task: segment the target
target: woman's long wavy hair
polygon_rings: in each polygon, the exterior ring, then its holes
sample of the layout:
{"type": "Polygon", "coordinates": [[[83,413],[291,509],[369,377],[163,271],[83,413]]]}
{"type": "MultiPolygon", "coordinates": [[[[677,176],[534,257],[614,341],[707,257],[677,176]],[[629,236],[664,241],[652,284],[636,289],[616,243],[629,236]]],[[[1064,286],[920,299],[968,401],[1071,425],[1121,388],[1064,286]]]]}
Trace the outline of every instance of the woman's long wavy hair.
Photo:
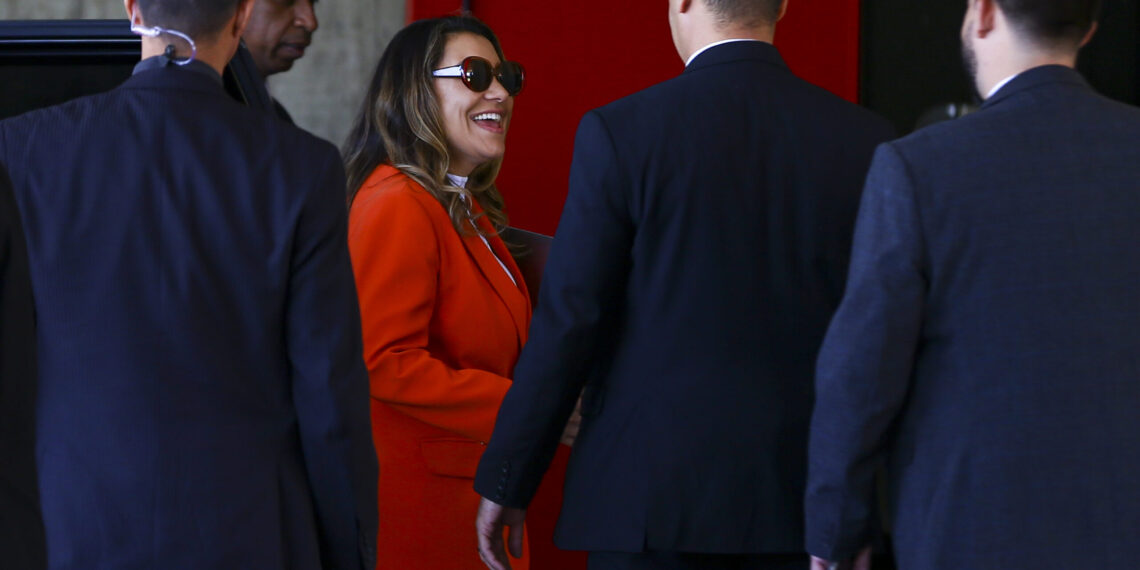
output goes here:
{"type": "Polygon", "coordinates": [[[450,163],[447,138],[433,82],[432,71],[438,67],[449,38],[458,33],[471,33],[488,39],[502,61],[503,53],[498,39],[489,27],[474,17],[463,15],[416,21],[398,32],[386,48],[379,62],[354,125],[342,149],[347,175],[348,202],[350,207],[366,178],[381,164],[389,163],[416,181],[444,206],[456,230],[463,234],[470,234],[475,224],[468,224],[469,215],[465,197],[476,200],[497,232],[501,232],[508,224],[501,195],[494,184],[501,165],[501,158],[480,165],[469,176],[466,188],[457,188],[446,177],[450,163]]]}

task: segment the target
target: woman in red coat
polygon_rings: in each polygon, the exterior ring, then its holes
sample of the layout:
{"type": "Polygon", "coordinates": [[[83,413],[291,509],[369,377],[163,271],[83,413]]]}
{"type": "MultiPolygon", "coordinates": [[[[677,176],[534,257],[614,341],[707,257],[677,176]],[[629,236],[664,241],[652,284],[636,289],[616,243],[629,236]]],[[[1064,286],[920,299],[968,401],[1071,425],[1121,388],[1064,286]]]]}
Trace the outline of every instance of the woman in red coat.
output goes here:
{"type": "MultiPolygon", "coordinates": [[[[515,95],[522,89],[523,68],[504,59],[498,40],[488,27],[471,17],[449,17],[413,23],[396,35],[382,56],[361,113],[344,149],[351,197],[349,240],[361,306],[366,360],[371,376],[373,434],[380,465],[378,568],[481,569],[473,526],[479,498],[471,482],[527,333],[531,307],[525,282],[498,232],[507,227],[502,198],[493,184],[501,163],[515,95]]],[[[528,568],[528,552],[512,563],[515,569],[528,568]]]]}

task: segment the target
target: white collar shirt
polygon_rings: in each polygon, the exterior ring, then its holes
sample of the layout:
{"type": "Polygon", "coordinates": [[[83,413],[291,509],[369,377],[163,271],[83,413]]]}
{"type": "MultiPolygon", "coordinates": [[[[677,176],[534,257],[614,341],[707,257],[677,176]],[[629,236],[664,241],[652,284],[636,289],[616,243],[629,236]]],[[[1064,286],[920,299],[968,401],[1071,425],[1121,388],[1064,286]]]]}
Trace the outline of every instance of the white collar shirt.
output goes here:
{"type": "Polygon", "coordinates": [[[710,49],[717,46],[729,43],[740,42],[746,42],[750,41],[755,42],[761,41],[747,38],[738,38],[736,39],[728,39],[719,41],[706,45],[692,54],[685,63],[686,67],[691,64],[693,60],[695,60],[697,56],[710,49]]]}
{"type": "MultiPolygon", "coordinates": [[[[477,234],[486,246],[506,274],[517,287],[518,284],[514,277],[499,257],[495,253],[488,240],[481,232],[477,232],[477,234]]],[[[469,178],[448,173],[447,178],[453,185],[459,188],[464,188],[469,178]]],[[[471,221],[472,226],[476,226],[473,218],[471,221]]]]}

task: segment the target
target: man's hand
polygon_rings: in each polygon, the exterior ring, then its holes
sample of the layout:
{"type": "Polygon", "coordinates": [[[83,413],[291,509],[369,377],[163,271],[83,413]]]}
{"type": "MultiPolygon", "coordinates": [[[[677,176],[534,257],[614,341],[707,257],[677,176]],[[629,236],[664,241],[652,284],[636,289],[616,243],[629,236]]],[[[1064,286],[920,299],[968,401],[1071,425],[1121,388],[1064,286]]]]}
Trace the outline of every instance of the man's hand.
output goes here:
{"type": "Polygon", "coordinates": [[[523,552],[523,524],[526,514],[525,509],[507,508],[483,497],[478,510],[476,525],[480,558],[490,570],[510,570],[511,567],[504,547],[503,532],[504,525],[509,528],[508,546],[513,557],[520,558],[523,552]]]}
{"type": "Polygon", "coordinates": [[[561,437],[559,442],[564,445],[572,447],[577,437],[581,422],[581,410],[582,400],[579,398],[561,437]]]}
{"type": "Polygon", "coordinates": [[[855,558],[836,562],[826,560],[813,556],[811,558],[811,570],[870,570],[871,566],[871,548],[867,547],[860,552],[855,558]]]}

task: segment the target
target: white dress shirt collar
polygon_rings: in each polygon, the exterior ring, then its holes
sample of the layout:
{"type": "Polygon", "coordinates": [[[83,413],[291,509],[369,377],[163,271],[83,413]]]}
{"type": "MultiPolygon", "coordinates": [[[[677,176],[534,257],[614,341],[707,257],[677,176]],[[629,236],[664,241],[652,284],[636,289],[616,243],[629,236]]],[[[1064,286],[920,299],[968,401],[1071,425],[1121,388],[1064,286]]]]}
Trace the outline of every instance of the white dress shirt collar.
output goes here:
{"type": "Polygon", "coordinates": [[[748,38],[739,38],[737,39],[728,39],[719,41],[706,45],[692,54],[685,63],[686,67],[698,56],[709,49],[720,45],[734,42],[757,41],[761,41],[748,38]]]}
{"type": "Polygon", "coordinates": [[[992,97],[1003,87],[1018,76],[1021,73],[1016,73],[1004,79],[994,86],[989,92],[984,99],[988,99],[992,97]]]}
{"type": "Polygon", "coordinates": [[[456,175],[448,173],[446,175],[449,181],[455,186],[459,188],[465,188],[466,184],[468,180],[468,177],[456,175]]]}
{"type": "MultiPolygon", "coordinates": [[[[510,271],[496,253],[485,236],[478,229],[473,219],[470,222],[477,231],[478,236],[486,246],[503,270],[513,283],[517,286],[517,281],[510,271]]],[[[455,186],[464,189],[469,178],[447,173],[448,180],[455,186]]],[[[466,202],[466,195],[463,200],[466,202]]]]}

